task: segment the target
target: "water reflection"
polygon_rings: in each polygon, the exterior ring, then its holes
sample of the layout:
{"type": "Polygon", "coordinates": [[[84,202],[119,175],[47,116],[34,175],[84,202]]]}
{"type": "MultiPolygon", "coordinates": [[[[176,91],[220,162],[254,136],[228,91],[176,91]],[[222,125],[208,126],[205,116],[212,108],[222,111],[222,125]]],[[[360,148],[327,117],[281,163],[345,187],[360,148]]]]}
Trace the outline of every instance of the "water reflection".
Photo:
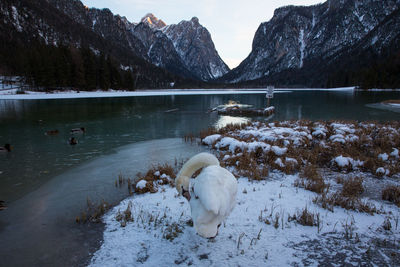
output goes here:
{"type": "Polygon", "coordinates": [[[250,118],[242,117],[223,116],[220,116],[220,117],[214,126],[218,129],[222,128],[229,124],[242,124],[247,123],[252,120],[250,118]]]}

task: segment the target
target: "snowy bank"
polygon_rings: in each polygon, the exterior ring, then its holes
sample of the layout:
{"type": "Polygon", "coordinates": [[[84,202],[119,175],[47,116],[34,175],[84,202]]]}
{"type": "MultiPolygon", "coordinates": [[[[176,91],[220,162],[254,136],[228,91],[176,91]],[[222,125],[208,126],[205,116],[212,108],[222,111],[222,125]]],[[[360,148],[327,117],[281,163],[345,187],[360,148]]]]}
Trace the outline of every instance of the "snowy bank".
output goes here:
{"type": "Polygon", "coordinates": [[[399,246],[400,228],[397,224],[400,209],[390,204],[382,204],[386,213],[372,216],[365,213],[352,212],[339,208],[329,212],[316,205],[312,201],[316,194],[293,186],[298,176],[294,175],[287,176],[280,173],[273,173],[268,180],[253,182],[241,177],[238,181],[239,187],[236,206],[224,225],[220,228],[218,236],[214,239],[205,239],[197,235],[190,225],[190,208],[187,201],[182,197],[178,197],[174,187],[161,187],[159,193],[134,196],[125,200],[104,216],[106,226],[103,245],[94,255],[90,266],[133,266],[141,264],[145,266],[168,266],[180,264],[198,266],[263,266],[312,265],[333,263],[341,265],[352,264],[363,265],[367,264],[388,265],[395,263],[389,256],[399,246]],[[315,221],[315,226],[302,225],[294,216],[300,218],[305,209],[315,221]],[[394,244],[394,250],[385,249],[374,243],[375,240],[386,240],[394,244]],[[117,218],[128,213],[131,219],[122,227],[117,218]],[[388,219],[392,225],[391,230],[384,230],[384,226],[388,219]],[[371,250],[371,254],[367,255],[366,250],[371,250]]]}

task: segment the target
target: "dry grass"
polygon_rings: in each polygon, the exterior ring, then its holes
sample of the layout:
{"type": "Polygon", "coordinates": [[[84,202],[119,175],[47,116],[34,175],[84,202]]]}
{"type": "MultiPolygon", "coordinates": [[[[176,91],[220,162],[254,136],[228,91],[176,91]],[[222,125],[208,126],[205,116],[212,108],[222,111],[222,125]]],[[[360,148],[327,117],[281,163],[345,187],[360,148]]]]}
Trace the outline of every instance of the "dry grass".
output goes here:
{"type": "Polygon", "coordinates": [[[168,225],[164,231],[163,238],[165,238],[167,240],[172,241],[179,236],[179,234],[183,233],[183,227],[181,226],[177,223],[173,223],[170,225],[168,225]]]}
{"type": "Polygon", "coordinates": [[[297,213],[293,215],[288,217],[288,221],[291,222],[291,221],[295,221],[300,224],[304,226],[319,226],[320,224],[320,218],[319,214],[315,214],[309,211],[307,207],[305,207],[302,211],[298,212],[297,213]]]}
{"type": "Polygon", "coordinates": [[[335,206],[341,207],[347,210],[353,210],[361,212],[370,213],[368,214],[380,213],[373,204],[363,201],[358,197],[347,197],[342,195],[341,192],[335,192],[333,193],[324,193],[314,198],[313,201],[315,204],[319,204],[323,208],[333,212],[335,206]]]}
{"type": "Polygon", "coordinates": [[[398,206],[399,208],[400,206],[400,186],[387,186],[382,192],[382,199],[385,200],[392,202],[398,206]]]}
{"type": "Polygon", "coordinates": [[[200,134],[199,134],[201,139],[203,139],[208,136],[215,134],[218,132],[214,127],[211,127],[207,128],[207,129],[200,132],[200,134]]]}
{"type": "Polygon", "coordinates": [[[337,182],[342,185],[342,189],[336,192],[332,193],[326,192],[315,198],[312,202],[319,204],[324,208],[333,211],[333,206],[338,206],[348,210],[354,210],[371,214],[377,213],[378,212],[376,208],[373,204],[361,200],[360,197],[364,190],[363,183],[363,179],[359,177],[351,177],[347,179],[342,178],[338,178],[337,182]]]}
{"type": "Polygon", "coordinates": [[[129,202],[127,207],[125,211],[122,214],[119,210],[116,216],[116,220],[120,222],[121,226],[121,227],[125,227],[128,221],[129,222],[133,222],[134,220],[131,209],[132,209],[132,202],[129,202]]]}
{"type": "Polygon", "coordinates": [[[342,189],[341,194],[343,197],[359,197],[364,191],[363,183],[363,179],[359,177],[351,177],[351,178],[344,180],[342,184],[343,185],[342,189]]]}
{"type": "Polygon", "coordinates": [[[187,133],[189,134],[185,134],[183,138],[185,142],[192,143],[196,142],[197,140],[196,134],[195,136],[193,133],[187,133]]]}
{"type": "Polygon", "coordinates": [[[105,213],[107,211],[113,206],[103,200],[100,203],[96,204],[92,202],[88,197],[87,199],[87,207],[85,211],[81,212],[81,215],[76,217],[75,219],[76,223],[86,223],[88,222],[97,223],[101,222],[101,218],[105,213]]]}
{"type": "MultiPolygon", "coordinates": [[[[210,135],[219,134],[223,137],[231,137],[240,142],[250,143],[255,142],[263,142],[268,146],[275,146],[288,149],[284,155],[277,155],[271,150],[263,150],[261,147],[251,151],[237,147],[233,153],[228,146],[222,147],[212,144],[211,148],[218,151],[221,165],[225,167],[233,167],[235,176],[244,176],[254,180],[267,179],[270,170],[278,170],[286,174],[292,174],[300,172],[300,178],[295,181],[295,185],[320,194],[314,201],[323,207],[332,211],[335,205],[343,208],[372,214],[378,212],[375,206],[360,199],[360,195],[364,192],[363,179],[359,177],[351,177],[346,180],[338,181],[343,185],[338,192],[330,192],[330,184],[325,181],[318,170],[323,169],[348,173],[356,171],[368,172],[378,177],[395,175],[400,173],[400,165],[399,158],[391,155],[394,148],[400,149],[400,122],[396,121],[383,123],[374,121],[360,123],[356,121],[318,121],[298,120],[272,123],[256,122],[238,125],[229,125],[220,129],[209,128],[200,135],[202,139],[210,135]],[[256,130],[262,128],[272,133],[275,129],[285,133],[276,138],[261,139],[257,134],[238,132],[243,129],[250,130],[256,130]],[[350,158],[349,165],[342,167],[336,163],[335,158],[340,156],[350,158]],[[390,171],[390,173],[380,174],[375,171],[381,167],[390,171]],[[386,162],[379,158],[379,154],[389,154],[389,158],[386,162]],[[296,141],[289,133],[297,130],[296,141]],[[323,132],[312,134],[317,130],[321,130],[323,132]]],[[[391,193],[387,192],[384,196],[388,199],[393,197],[385,196],[391,193]]],[[[272,225],[275,219],[270,218],[272,225]]]]}
{"type": "Polygon", "coordinates": [[[386,100],[388,101],[384,101],[381,103],[388,104],[400,104],[400,100],[386,100]]]}
{"type": "Polygon", "coordinates": [[[134,189],[135,193],[139,194],[143,194],[148,192],[153,193],[158,192],[157,185],[164,185],[169,184],[173,187],[174,181],[176,177],[175,172],[173,167],[167,164],[162,164],[164,165],[159,165],[151,167],[143,176],[140,172],[137,175],[137,181],[145,180],[147,185],[143,188],[140,188],[134,185],[134,189]]]}
{"type": "MultiPolygon", "coordinates": [[[[261,149],[247,154],[259,165],[262,163],[269,169],[276,169],[288,174],[292,174],[297,172],[308,164],[315,165],[319,168],[328,168],[334,171],[347,172],[347,173],[358,170],[371,173],[378,176],[376,173],[377,168],[381,167],[390,170],[389,176],[400,172],[400,167],[399,160],[391,157],[389,161],[384,162],[378,158],[378,155],[383,153],[390,154],[393,148],[400,148],[400,122],[395,121],[386,123],[370,122],[359,123],[355,121],[318,121],[314,122],[306,120],[301,120],[297,121],[274,122],[272,128],[283,127],[307,132],[311,135],[316,127],[325,129],[325,135],[313,136],[312,140],[302,136],[300,143],[295,145],[292,140],[288,139],[286,134],[276,140],[262,141],[251,135],[237,135],[238,131],[250,127],[253,129],[264,127],[271,128],[268,124],[261,122],[233,125],[229,125],[220,129],[210,128],[200,134],[201,139],[213,134],[220,134],[224,137],[231,137],[244,142],[261,141],[273,146],[286,147],[288,150],[282,159],[286,167],[280,166],[274,162],[279,157],[271,151],[265,152],[261,149]],[[354,166],[350,164],[344,167],[338,166],[333,160],[339,156],[349,157],[364,163],[359,166],[354,166]],[[346,139],[345,143],[337,142],[330,138],[336,136],[341,133],[346,139]],[[296,159],[299,163],[298,165],[291,163],[286,163],[284,157],[288,157],[296,159]],[[334,128],[334,123],[340,123],[350,130],[338,128],[334,128]]],[[[229,152],[227,147],[223,148],[219,147],[218,150],[226,155],[229,152]]],[[[239,148],[234,153],[246,153],[239,148]]],[[[215,144],[211,147],[216,150],[215,144]]],[[[226,164],[231,166],[231,162],[226,164]]]]}
{"type": "Polygon", "coordinates": [[[222,167],[230,167],[232,166],[236,168],[236,172],[233,173],[237,176],[244,176],[250,179],[255,180],[262,180],[268,177],[269,171],[263,164],[258,162],[252,153],[248,153],[247,151],[243,151],[245,152],[234,155],[230,153],[226,153],[230,156],[224,160],[224,154],[220,152],[219,157],[218,155],[222,167]]]}
{"type": "Polygon", "coordinates": [[[304,168],[300,174],[300,179],[295,180],[295,186],[303,188],[310,191],[315,192],[320,194],[328,191],[329,189],[329,184],[326,184],[324,180],[318,171],[315,165],[309,165],[304,168]]]}

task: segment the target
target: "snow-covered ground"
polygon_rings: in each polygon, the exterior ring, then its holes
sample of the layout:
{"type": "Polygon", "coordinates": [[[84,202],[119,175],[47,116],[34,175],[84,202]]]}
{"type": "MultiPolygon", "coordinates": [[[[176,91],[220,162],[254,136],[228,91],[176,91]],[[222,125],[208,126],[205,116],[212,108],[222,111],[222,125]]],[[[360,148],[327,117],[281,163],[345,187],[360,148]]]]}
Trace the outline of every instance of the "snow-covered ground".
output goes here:
{"type": "MultiPolygon", "coordinates": [[[[237,205],[214,239],[205,239],[197,235],[190,223],[190,207],[185,198],[178,196],[175,188],[153,182],[157,192],[153,194],[147,193],[130,197],[108,212],[103,219],[106,225],[103,245],[93,256],[90,266],[165,266],[176,265],[211,266],[314,266],[318,265],[335,266],[395,266],[400,264],[400,224],[400,208],[391,202],[382,200],[381,190],[389,185],[399,186],[399,173],[374,173],[377,167],[387,170],[398,171],[399,158],[398,137],[400,129],[398,124],[382,125],[368,123],[310,122],[254,123],[243,127],[210,135],[202,140],[219,154],[222,163],[233,173],[239,176],[238,185],[237,205]],[[359,153],[359,159],[343,150],[336,152],[344,155],[333,153],[328,162],[333,169],[321,168],[320,172],[325,184],[330,184],[321,194],[306,190],[299,182],[305,178],[298,172],[284,174],[285,165],[307,165],[308,161],[319,160],[308,157],[301,160],[301,148],[316,147],[338,149],[347,147],[362,140],[361,145],[373,148],[383,135],[388,148],[371,153],[377,165],[364,170],[363,165],[371,161],[359,153]],[[363,193],[351,199],[375,208],[371,213],[334,206],[327,209],[316,199],[343,191],[344,183],[354,177],[362,177],[363,193]],[[269,174],[258,181],[241,174],[240,169],[244,166],[239,162],[245,153],[254,153],[257,161],[269,156],[272,166],[255,165],[270,169],[269,174]],[[395,147],[389,146],[391,141],[395,147]]],[[[139,189],[144,186],[143,179],[139,184],[139,189]]]]}
{"type": "Polygon", "coordinates": [[[400,104],[394,103],[389,103],[388,105],[398,108],[400,108],[400,104]]]}
{"type": "Polygon", "coordinates": [[[390,255],[399,249],[400,225],[397,225],[399,217],[399,207],[386,203],[378,203],[386,213],[372,215],[337,208],[332,212],[323,209],[312,202],[317,194],[292,186],[298,176],[275,173],[267,180],[258,182],[252,182],[245,178],[238,179],[238,188],[237,205],[223,226],[219,229],[219,233],[215,239],[204,239],[196,234],[194,228],[186,224],[190,219],[190,208],[186,199],[177,196],[176,188],[162,187],[158,193],[139,195],[126,199],[104,216],[105,228],[103,246],[94,254],[90,266],[134,266],[138,265],[151,266],[191,265],[196,266],[294,266],[326,264],[331,265],[372,265],[382,266],[399,264],[399,254],[396,262],[390,255]],[[289,221],[289,217],[300,214],[305,208],[319,218],[319,226],[304,226],[294,221],[289,221]],[[133,219],[123,228],[117,218],[119,213],[123,213],[127,208],[131,210],[133,219]],[[392,230],[384,230],[383,226],[388,219],[392,225],[392,230]],[[386,242],[385,247],[381,247],[379,242],[386,242]]]}
{"type": "MultiPolygon", "coordinates": [[[[123,91],[116,91],[112,90],[106,91],[81,91],[78,93],[75,91],[55,91],[50,93],[31,91],[25,91],[25,94],[17,94],[17,89],[10,90],[4,90],[0,91],[0,99],[51,99],[74,98],[91,98],[114,97],[148,96],[177,95],[210,95],[233,94],[265,94],[267,89],[176,89],[154,90],[123,91]]],[[[344,88],[324,89],[295,89],[300,91],[308,90],[331,91],[353,91],[355,87],[348,87],[344,88]]],[[[289,93],[294,89],[276,89],[273,93],[289,93]]]]}

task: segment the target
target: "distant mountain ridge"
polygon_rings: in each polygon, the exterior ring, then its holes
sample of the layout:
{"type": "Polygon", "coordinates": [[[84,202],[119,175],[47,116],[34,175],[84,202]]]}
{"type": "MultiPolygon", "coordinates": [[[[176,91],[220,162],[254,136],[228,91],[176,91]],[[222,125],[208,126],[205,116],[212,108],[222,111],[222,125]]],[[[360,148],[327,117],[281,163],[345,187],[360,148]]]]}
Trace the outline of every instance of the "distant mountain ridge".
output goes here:
{"type": "MultiPolygon", "coordinates": [[[[219,56],[215,48],[209,33],[196,19],[196,23],[181,22],[186,26],[168,25],[149,12],[139,23],[131,23],[124,17],[114,14],[108,9],[87,8],[78,0],[49,0],[27,1],[5,0],[1,3],[3,20],[8,22],[7,31],[15,31],[23,34],[25,39],[38,39],[49,45],[67,44],[77,47],[88,46],[96,53],[102,52],[108,54],[111,50],[113,55],[120,60],[122,65],[128,67],[133,67],[133,63],[141,59],[182,77],[202,81],[208,81],[219,77],[228,72],[229,69],[219,56]],[[191,49],[184,49],[185,43],[191,43],[191,49]],[[56,16],[61,17],[58,22],[56,16]]],[[[180,79],[168,78],[167,80],[173,81],[180,79]]]]}
{"type": "MultiPolygon", "coordinates": [[[[163,88],[171,86],[194,87],[214,86],[218,82],[221,87],[234,86],[238,87],[275,85],[284,86],[330,87],[360,85],[364,87],[379,87],[383,88],[400,87],[400,10],[400,0],[329,0],[324,3],[312,6],[287,6],[276,9],[272,19],[260,25],[254,37],[251,54],[236,68],[231,71],[218,54],[207,29],[200,24],[198,18],[169,25],[151,13],[147,14],[136,24],[106,9],[87,8],[78,0],[1,0],[0,5],[0,36],[3,40],[0,44],[0,72],[16,72],[24,70],[43,76],[32,64],[38,64],[56,77],[43,85],[54,84],[61,79],[58,68],[62,65],[68,71],[69,81],[73,80],[72,73],[86,77],[85,86],[92,88],[96,79],[98,85],[104,72],[111,83],[123,87],[133,81],[131,88],[163,88]],[[45,46],[59,48],[52,52],[55,56],[45,52],[45,46]],[[43,61],[38,53],[43,53],[47,59],[43,61]]],[[[72,87],[76,84],[62,82],[72,87]]],[[[110,83],[103,83],[102,88],[110,83]]]]}
{"type": "Polygon", "coordinates": [[[197,22],[193,24],[186,23],[187,28],[174,25],[168,25],[163,21],[150,13],[144,16],[139,23],[134,23],[130,22],[124,17],[118,15],[114,15],[107,9],[100,10],[95,8],[85,8],[80,1],[74,0],[46,0],[52,3],[65,14],[72,17],[73,19],[90,28],[105,38],[114,40],[123,46],[129,47],[136,55],[158,66],[185,77],[197,79],[205,81],[217,78],[228,72],[229,69],[219,56],[215,48],[210,35],[206,29],[197,22]],[[183,54],[175,48],[181,47],[183,42],[190,43],[195,46],[195,53],[187,54],[183,54]],[[202,61],[192,62],[199,58],[198,54],[202,55],[202,61]],[[163,31],[164,26],[169,29],[167,34],[163,31]],[[179,36],[179,39],[172,39],[168,36],[179,36]]]}
{"type": "MultiPolygon", "coordinates": [[[[394,0],[329,0],[324,3],[312,6],[288,6],[276,9],[273,17],[270,21],[262,23],[257,30],[253,42],[252,51],[248,57],[237,67],[219,80],[224,82],[253,84],[272,83],[283,85],[299,85],[319,87],[329,86],[329,75],[335,71],[333,65],[344,64],[354,55],[361,58],[364,54],[364,50],[373,50],[376,56],[380,58],[380,52],[391,46],[399,37],[399,28],[384,27],[381,23],[387,18],[393,21],[398,19],[398,15],[391,15],[399,10],[400,0],[394,0]],[[375,39],[371,39],[373,34],[375,39]]],[[[348,68],[348,72],[357,72],[361,67],[356,59],[351,63],[352,67],[348,68]]],[[[388,24],[398,25],[395,21],[388,24]]]]}

